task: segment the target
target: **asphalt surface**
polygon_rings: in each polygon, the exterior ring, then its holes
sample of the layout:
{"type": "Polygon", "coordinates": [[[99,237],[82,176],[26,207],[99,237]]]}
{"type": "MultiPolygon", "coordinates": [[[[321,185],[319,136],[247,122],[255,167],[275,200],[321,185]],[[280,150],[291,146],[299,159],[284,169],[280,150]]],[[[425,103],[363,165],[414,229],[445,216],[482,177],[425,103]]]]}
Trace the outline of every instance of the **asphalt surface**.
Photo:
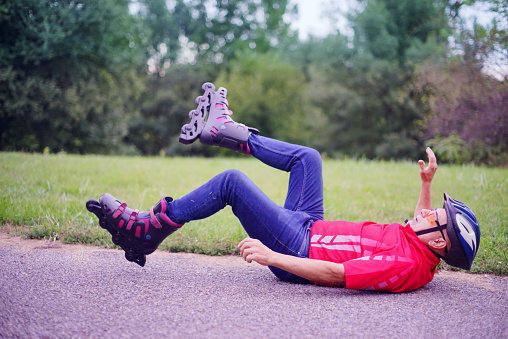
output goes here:
{"type": "Polygon", "coordinates": [[[280,282],[265,267],[245,263],[240,257],[210,257],[197,255],[156,252],[148,257],[144,269],[125,260],[122,251],[101,249],[79,245],[66,245],[38,240],[23,240],[0,234],[0,338],[267,338],[344,337],[403,338],[508,338],[508,278],[450,272],[442,272],[430,283],[423,288],[410,293],[398,294],[358,291],[310,285],[298,285],[280,282]]]}

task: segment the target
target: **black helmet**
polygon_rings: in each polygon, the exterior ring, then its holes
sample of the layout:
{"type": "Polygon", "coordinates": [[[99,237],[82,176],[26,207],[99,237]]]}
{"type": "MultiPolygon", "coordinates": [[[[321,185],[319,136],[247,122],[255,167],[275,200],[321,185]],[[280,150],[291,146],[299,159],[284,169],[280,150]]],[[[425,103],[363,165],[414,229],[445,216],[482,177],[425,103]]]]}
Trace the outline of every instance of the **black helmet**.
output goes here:
{"type": "Polygon", "coordinates": [[[444,203],[443,207],[447,213],[447,224],[446,229],[451,242],[451,248],[444,258],[444,261],[449,265],[467,270],[470,270],[472,264],[478,250],[480,239],[480,229],[479,224],[473,212],[463,203],[452,198],[446,193],[444,193],[444,203]]]}

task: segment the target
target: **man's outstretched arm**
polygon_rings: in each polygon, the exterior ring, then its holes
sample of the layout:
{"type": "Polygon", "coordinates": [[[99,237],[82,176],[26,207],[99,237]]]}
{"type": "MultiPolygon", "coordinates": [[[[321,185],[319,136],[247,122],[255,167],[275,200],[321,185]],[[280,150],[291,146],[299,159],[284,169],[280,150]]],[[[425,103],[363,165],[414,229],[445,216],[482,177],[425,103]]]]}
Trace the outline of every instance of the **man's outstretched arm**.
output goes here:
{"type": "Polygon", "coordinates": [[[307,279],[312,282],[316,282],[330,284],[337,286],[345,286],[345,279],[344,266],[341,264],[325,261],[306,258],[301,258],[283,254],[272,251],[258,240],[250,238],[246,238],[238,245],[241,250],[241,254],[248,263],[255,261],[264,266],[273,266],[307,279]]]}
{"type": "Polygon", "coordinates": [[[429,160],[429,164],[426,168],[424,160],[419,160],[418,163],[420,167],[421,185],[421,190],[418,202],[415,209],[414,215],[415,219],[417,215],[420,214],[422,209],[432,209],[431,189],[431,185],[434,175],[438,168],[437,163],[436,157],[433,151],[428,147],[426,150],[429,160]]]}

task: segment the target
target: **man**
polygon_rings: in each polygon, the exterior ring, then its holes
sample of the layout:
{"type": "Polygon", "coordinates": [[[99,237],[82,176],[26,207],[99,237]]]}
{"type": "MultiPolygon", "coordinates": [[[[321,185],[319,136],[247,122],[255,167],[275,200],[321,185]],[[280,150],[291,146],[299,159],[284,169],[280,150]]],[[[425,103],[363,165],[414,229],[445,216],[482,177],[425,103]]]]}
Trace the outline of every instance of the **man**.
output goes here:
{"type": "Polygon", "coordinates": [[[297,283],[315,283],[349,288],[398,292],[414,290],[431,281],[441,258],[453,266],[469,269],[478,249],[480,234],[478,222],[469,208],[445,194],[444,208],[431,209],[431,184],[438,165],[434,153],[428,147],[429,166],[420,160],[421,190],[413,219],[404,226],[399,224],[382,225],[371,222],[324,221],[322,166],[320,154],[313,149],[260,136],[257,130],[235,122],[231,117],[226,89],[220,88],[216,93],[214,84],[203,84],[204,95],[195,100],[199,107],[188,114],[192,122],[183,126],[179,141],[187,145],[198,139],[204,144],[223,147],[253,156],[271,167],[290,172],[288,192],[283,208],[274,203],[244,174],[236,170],[225,171],[188,194],[173,201],[172,197],[165,197],[148,211],[142,212],[132,209],[109,194],[104,194],[99,201],[89,200],[86,207],[98,216],[100,225],[112,234],[113,242],[123,248],[127,259],[143,266],[147,255],[153,252],[165,238],[188,222],[209,217],[229,204],[250,237],[238,244],[242,255],[247,262],[255,261],[268,267],[280,280],[297,283]]]}

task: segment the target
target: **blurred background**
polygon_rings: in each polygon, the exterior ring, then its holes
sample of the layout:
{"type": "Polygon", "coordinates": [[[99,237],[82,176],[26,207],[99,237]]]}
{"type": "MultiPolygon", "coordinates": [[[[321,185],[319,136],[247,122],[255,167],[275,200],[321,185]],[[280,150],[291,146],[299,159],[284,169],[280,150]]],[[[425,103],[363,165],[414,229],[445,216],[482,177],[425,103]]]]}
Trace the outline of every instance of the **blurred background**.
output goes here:
{"type": "Polygon", "coordinates": [[[326,157],[347,157],[377,159],[416,159],[424,155],[425,146],[432,146],[440,162],[485,164],[491,166],[508,166],[508,2],[504,0],[479,1],[421,0],[359,0],[355,1],[275,0],[9,0],[0,2],[0,151],[53,152],[135,155],[215,155],[221,149],[201,147],[198,142],[189,147],[177,143],[181,126],[189,121],[188,114],[205,81],[228,88],[228,97],[235,120],[259,129],[263,135],[315,147],[326,157]]]}

